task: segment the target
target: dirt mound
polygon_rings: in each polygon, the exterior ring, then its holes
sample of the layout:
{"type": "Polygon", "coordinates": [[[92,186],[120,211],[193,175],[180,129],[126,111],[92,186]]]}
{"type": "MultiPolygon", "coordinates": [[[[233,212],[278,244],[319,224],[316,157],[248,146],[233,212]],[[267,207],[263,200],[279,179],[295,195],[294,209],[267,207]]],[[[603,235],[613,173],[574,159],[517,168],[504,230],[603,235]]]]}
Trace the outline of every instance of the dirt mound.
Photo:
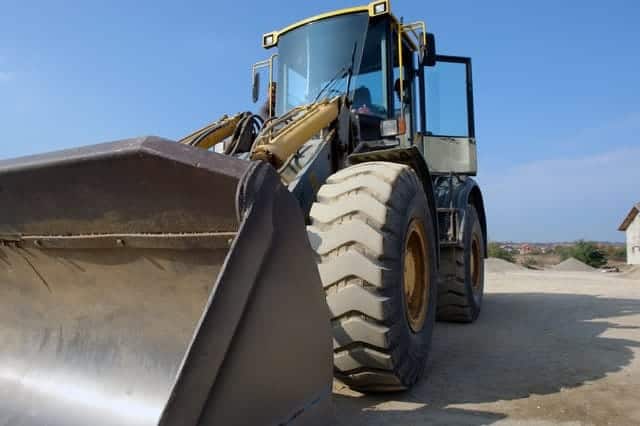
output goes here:
{"type": "Polygon", "coordinates": [[[498,258],[489,258],[485,260],[485,267],[486,271],[491,273],[502,272],[509,272],[522,271],[527,270],[521,266],[515,264],[498,258]]]}
{"type": "Polygon", "coordinates": [[[621,274],[622,277],[630,279],[640,279],[640,266],[636,266],[632,268],[621,274]]]}
{"type": "Polygon", "coordinates": [[[570,258],[556,265],[551,269],[558,271],[565,271],[592,272],[596,270],[588,265],[574,258],[570,258]]]}

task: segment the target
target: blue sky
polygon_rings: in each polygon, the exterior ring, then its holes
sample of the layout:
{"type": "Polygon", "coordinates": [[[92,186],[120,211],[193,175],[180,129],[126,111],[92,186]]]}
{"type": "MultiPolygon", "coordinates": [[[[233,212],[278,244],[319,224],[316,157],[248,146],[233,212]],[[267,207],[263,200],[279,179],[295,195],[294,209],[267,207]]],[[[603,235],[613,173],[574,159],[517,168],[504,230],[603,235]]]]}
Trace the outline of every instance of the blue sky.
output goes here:
{"type": "MultiPolygon", "coordinates": [[[[621,240],[624,236],[615,229],[633,203],[640,200],[640,144],[637,137],[640,130],[640,2],[630,0],[590,1],[429,1],[394,0],[392,9],[407,20],[425,19],[437,38],[440,53],[473,56],[480,175],[489,215],[489,238],[538,241],[578,239],[621,240]]],[[[334,0],[319,2],[292,0],[265,2],[63,1],[2,0],[0,22],[0,159],[146,134],[177,138],[223,114],[250,108],[250,65],[268,54],[259,47],[261,34],[307,16],[360,3],[334,0]]]]}

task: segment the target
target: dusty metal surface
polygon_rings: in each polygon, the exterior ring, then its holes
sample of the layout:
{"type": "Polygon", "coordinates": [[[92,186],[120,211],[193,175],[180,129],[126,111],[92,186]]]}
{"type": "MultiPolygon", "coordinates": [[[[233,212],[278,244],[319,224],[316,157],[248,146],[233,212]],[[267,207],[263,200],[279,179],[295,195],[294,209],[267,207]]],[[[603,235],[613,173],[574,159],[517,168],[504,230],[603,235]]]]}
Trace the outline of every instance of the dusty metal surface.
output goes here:
{"type": "Polygon", "coordinates": [[[143,138],[0,162],[0,230],[0,324],[0,424],[100,425],[129,424],[156,424],[169,397],[180,366],[215,283],[238,226],[235,198],[239,181],[250,165],[156,138],[143,138]]]}
{"type": "Polygon", "coordinates": [[[140,425],[155,424],[170,393],[176,374],[226,254],[226,250],[167,250],[149,249],[39,250],[4,247],[0,250],[0,298],[2,306],[0,310],[0,345],[3,349],[0,353],[0,424],[97,425],[140,425]]]}
{"type": "Polygon", "coordinates": [[[157,425],[234,424],[326,424],[330,421],[331,345],[326,307],[299,206],[270,166],[236,159],[155,138],[143,138],[0,163],[0,298],[0,425],[157,425]],[[271,384],[280,381],[276,392],[271,384]]]}
{"type": "Polygon", "coordinates": [[[154,137],[148,137],[98,145],[12,160],[0,161],[0,203],[4,208],[0,209],[0,238],[17,234],[34,235],[69,235],[123,233],[148,233],[233,232],[238,226],[235,204],[236,188],[239,180],[249,167],[249,163],[154,137]]]}
{"type": "Polygon", "coordinates": [[[253,172],[241,182],[238,194],[238,209],[246,214],[200,323],[160,423],[166,425],[202,424],[247,424],[332,425],[331,387],[332,375],[332,345],[328,312],[319,276],[308,240],[304,220],[297,202],[281,183],[273,168],[264,163],[257,163],[253,172]]]}

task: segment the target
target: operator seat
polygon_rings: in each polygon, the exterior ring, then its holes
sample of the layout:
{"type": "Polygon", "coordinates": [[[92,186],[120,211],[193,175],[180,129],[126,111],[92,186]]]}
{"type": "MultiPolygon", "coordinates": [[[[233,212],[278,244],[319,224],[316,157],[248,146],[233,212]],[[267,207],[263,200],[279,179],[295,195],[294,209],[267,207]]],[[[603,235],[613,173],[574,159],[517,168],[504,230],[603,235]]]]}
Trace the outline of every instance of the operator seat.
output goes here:
{"type": "Polygon", "coordinates": [[[380,122],[382,118],[376,114],[375,114],[370,91],[366,86],[359,86],[354,92],[352,107],[352,112],[356,113],[358,117],[359,132],[362,140],[376,140],[380,139],[380,122]]]}
{"type": "Polygon", "coordinates": [[[353,109],[357,110],[362,107],[371,107],[372,101],[370,90],[366,86],[361,86],[356,88],[354,92],[353,102],[352,107],[353,109]]]}

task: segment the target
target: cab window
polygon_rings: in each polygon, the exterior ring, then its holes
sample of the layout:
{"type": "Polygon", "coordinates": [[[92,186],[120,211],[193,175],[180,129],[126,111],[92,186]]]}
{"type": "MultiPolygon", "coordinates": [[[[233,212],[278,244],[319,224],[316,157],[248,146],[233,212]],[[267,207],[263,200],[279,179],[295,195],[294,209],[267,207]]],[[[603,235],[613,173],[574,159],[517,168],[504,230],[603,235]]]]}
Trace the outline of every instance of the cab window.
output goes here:
{"type": "Polygon", "coordinates": [[[388,102],[386,74],[387,66],[387,45],[386,26],[384,21],[380,20],[379,22],[372,25],[368,30],[361,64],[358,75],[354,76],[352,97],[353,95],[352,109],[359,114],[369,115],[387,119],[388,113],[388,102]]]}

